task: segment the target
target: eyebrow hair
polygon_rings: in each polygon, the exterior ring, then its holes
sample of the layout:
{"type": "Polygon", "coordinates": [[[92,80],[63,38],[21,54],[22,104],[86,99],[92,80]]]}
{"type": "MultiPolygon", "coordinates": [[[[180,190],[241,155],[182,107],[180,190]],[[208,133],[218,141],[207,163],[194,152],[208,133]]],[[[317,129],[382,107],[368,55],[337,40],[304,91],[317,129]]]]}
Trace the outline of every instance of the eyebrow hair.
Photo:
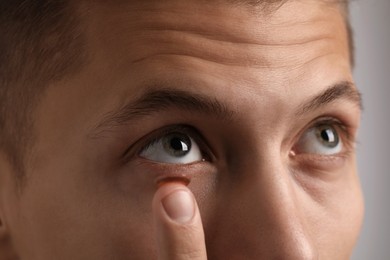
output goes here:
{"type": "Polygon", "coordinates": [[[338,83],[337,83],[330,87],[324,90],[324,91],[308,101],[304,103],[298,111],[297,115],[300,115],[308,113],[328,104],[340,99],[344,99],[350,101],[358,106],[361,111],[363,108],[361,94],[355,87],[353,83],[348,81],[343,81],[338,83]]]}
{"type": "Polygon", "coordinates": [[[115,111],[110,112],[105,115],[103,121],[97,125],[96,129],[109,128],[124,124],[137,118],[147,116],[157,112],[165,111],[171,108],[200,113],[227,121],[231,119],[235,111],[229,109],[222,103],[215,98],[186,91],[173,89],[160,89],[158,90],[152,90],[143,94],[140,98],[115,111]]]}
{"type": "MultiPolygon", "coordinates": [[[[198,113],[228,121],[232,119],[235,113],[217,99],[204,95],[182,90],[166,88],[165,89],[151,90],[141,95],[141,97],[116,110],[110,112],[105,115],[100,123],[95,127],[94,136],[96,136],[108,129],[123,125],[131,121],[159,112],[174,108],[175,109],[198,113]]],[[[339,99],[344,99],[349,100],[362,108],[361,95],[351,82],[344,81],[331,86],[321,93],[308,101],[303,103],[297,111],[297,116],[308,113],[339,99]]]]}

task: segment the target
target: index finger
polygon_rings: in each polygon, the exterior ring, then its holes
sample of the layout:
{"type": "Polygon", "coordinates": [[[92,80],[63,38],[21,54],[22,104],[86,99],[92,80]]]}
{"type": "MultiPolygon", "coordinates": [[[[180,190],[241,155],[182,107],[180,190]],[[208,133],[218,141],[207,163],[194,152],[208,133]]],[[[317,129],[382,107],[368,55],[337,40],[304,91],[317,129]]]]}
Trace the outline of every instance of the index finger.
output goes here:
{"type": "Polygon", "coordinates": [[[178,183],[167,183],[158,188],[153,200],[153,206],[154,222],[157,234],[158,250],[159,259],[164,260],[206,260],[207,258],[204,234],[202,223],[198,207],[195,199],[192,193],[185,185],[178,183]]]}

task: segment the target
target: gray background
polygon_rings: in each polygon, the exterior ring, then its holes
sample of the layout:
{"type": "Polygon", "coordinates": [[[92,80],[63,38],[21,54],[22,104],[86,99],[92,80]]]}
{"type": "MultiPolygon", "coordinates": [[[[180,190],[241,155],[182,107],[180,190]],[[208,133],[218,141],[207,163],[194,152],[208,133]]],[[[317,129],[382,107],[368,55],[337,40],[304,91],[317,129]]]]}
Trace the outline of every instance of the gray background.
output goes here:
{"type": "Polygon", "coordinates": [[[390,0],[352,0],[351,13],[352,24],[355,33],[356,59],[355,79],[360,90],[363,94],[364,109],[358,141],[358,164],[366,205],[365,219],[361,235],[353,255],[352,260],[383,260],[390,259],[390,173],[390,158],[389,154],[390,148],[390,97],[390,0]]]}

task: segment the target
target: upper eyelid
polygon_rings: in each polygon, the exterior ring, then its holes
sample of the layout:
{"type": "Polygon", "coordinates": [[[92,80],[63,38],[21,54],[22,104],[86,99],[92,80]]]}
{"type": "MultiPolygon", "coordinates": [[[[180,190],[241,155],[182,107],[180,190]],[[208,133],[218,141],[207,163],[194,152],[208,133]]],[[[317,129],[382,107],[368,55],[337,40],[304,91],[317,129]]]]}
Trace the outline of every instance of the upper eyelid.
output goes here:
{"type": "MultiPolygon", "coordinates": [[[[156,142],[163,137],[168,134],[176,132],[186,134],[190,136],[199,146],[203,153],[212,160],[214,158],[215,154],[213,150],[209,145],[209,143],[202,133],[201,133],[194,127],[190,125],[182,124],[174,124],[162,127],[147,134],[142,137],[128,148],[123,154],[122,158],[125,158],[125,161],[128,161],[130,157],[138,155],[145,149],[156,142]]],[[[351,130],[352,127],[349,124],[335,116],[322,116],[316,118],[309,123],[303,130],[301,130],[296,140],[299,140],[305,132],[314,127],[328,124],[336,127],[336,129],[342,131],[341,139],[346,146],[352,147],[356,142],[351,130]]],[[[296,143],[297,141],[293,142],[296,143]]]]}
{"type": "MultiPolygon", "coordinates": [[[[142,137],[132,145],[124,152],[122,157],[125,158],[125,161],[129,160],[128,158],[132,156],[137,156],[143,151],[149,147],[154,144],[166,135],[170,134],[175,132],[188,135],[196,142],[200,148],[202,152],[211,153],[211,150],[206,141],[204,137],[200,134],[198,130],[192,126],[188,125],[180,124],[176,124],[174,125],[169,125],[158,129],[151,132],[151,133],[147,134],[142,137]]],[[[212,157],[212,154],[207,154],[207,157],[212,157]]]]}
{"type": "MultiPolygon", "coordinates": [[[[156,143],[163,137],[169,134],[171,134],[177,132],[182,134],[186,134],[191,136],[192,138],[192,134],[189,134],[190,131],[188,126],[178,125],[172,125],[174,126],[169,126],[165,127],[162,129],[160,129],[161,132],[158,132],[154,137],[152,136],[147,142],[146,140],[146,144],[142,146],[141,150],[137,153],[139,153],[146,149],[152,145],[156,143]]],[[[155,130],[158,131],[160,131],[159,130],[155,130]]],[[[147,137],[148,136],[144,137],[147,138],[147,137]]],[[[143,139],[142,137],[141,140],[143,139]]]]}
{"type": "Polygon", "coordinates": [[[354,131],[355,128],[348,121],[344,120],[336,115],[322,115],[315,118],[305,125],[297,134],[291,141],[289,149],[294,152],[299,142],[308,131],[316,127],[324,125],[328,125],[333,126],[339,135],[340,140],[343,144],[345,152],[349,152],[353,151],[356,143],[354,131]]]}
{"type": "Polygon", "coordinates": [[[185,125],[170,125],[172,126],[167,126],[157,130],[155,131],[157,132],[154,137],[149,137],[151,138],[149,142],[148,140],[147,143],[151,143],[152,144],[160,139],[166,135],[171,134],[177,132],[177,133],[186,134],[190,135],[192,137],[193,135],[197,135],[193,129],[191,129],[192,127],[185,125]]]}
{"type": "Polygon", "coordinates": [[[356,143],[356,139],[352,133],[351,126],[342,121],[335,117],[329,116],[325,116],[327,117],[321,117],[317,118],[310,123],[308,127],[304,129],[302,133],[299,135],[299,139],[309,130],[315,127],[317,127],[323,125],[330,125],[334,127],[339,135],[340,139],[344,146],[345,150],[342,154],[349,153],[354,149],[356,143]]]}
{"type": "Polygon", "coordinates": [[[350,129],[351,127],[343,122],[335,118],[331,117],[323,117],[317,119],[309,126],[305,132],[309,129],[323,125],[328,125],[335,126],[342,131],[346,138],[348,142],[354,142],[354,139],[350,129]]]}

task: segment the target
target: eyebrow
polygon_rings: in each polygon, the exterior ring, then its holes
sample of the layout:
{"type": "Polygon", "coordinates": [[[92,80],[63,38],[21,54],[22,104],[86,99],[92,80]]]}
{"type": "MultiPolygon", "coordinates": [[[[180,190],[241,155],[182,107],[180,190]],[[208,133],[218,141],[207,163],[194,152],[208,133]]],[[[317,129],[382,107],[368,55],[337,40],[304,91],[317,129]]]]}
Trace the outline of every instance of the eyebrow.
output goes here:
{"type": "Polygon", "coordinates": [[[348,81],[343,81],[338,83],[337,83],[330,87],[326,89],[321,93],[317,95],[313,98],[310,98],[308,102],[304,102],[300,107],[297,112],[297,116],[305,114],[318,109],[324,106],[337,100],[343,99],[344,100],[349,101],[357,106],[361,110],[363,109],[361,93],[357,90],[353,83],[348,81]]]}
{"type": "MultiPolygon", "coordinates": [[[[103,120],[96,126],[93,132],[95,136],[104,131],[126,124],[137,119],[158,113],[170,109],[182,110],[193,113],[203,114],[207,116],[217,118],[226,121],[231,120],[236,112],[230,109],[216,98],[214,98],[204,95],[182,90],[166,88],[164,89],[156,89],[145,92],[141,97],[116,110],[110,112],[103,116],[103,120]]],[[[308,101],[303,103],[297,110],[297,116],[311,112],[337,100],[342,99],[348,100],[354,103],[361,108],[362,106],[361,95],[351,82],[344,81],[331,86],[321,93],[308,101]]]]}
{"type": "Polygon", "coordinates": [[[226,121],[230,120],[235,112],[227,108],[228,107],[215,98],[186,91],[173,89],[160,89],[158,90],[152,90],[145,93],[138,99],[114,111],[108,113],[104,116],[102,121],[98,124],[95,130],[98,133],[108,128],[108,129],[125,124],[136,119],[147,116],[170,109],[185,110],[183,111],[199,113],[226,121]]]}

